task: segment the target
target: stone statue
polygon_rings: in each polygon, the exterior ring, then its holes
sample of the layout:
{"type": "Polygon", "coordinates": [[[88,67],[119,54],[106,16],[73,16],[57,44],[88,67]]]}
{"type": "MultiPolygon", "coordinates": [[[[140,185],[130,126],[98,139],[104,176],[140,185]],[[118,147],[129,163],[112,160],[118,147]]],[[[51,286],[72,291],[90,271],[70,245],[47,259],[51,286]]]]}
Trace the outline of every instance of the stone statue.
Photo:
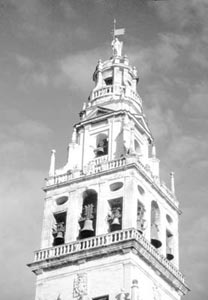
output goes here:
{"type": "Polygon", "coordinates": [[[122,54],[122,52],[123,42],[120,42],[116,36],[112,42],[113,56],[121,56],[122,54]]]}
{"type": "Polygon", "coordinates": [[[77,274],[75,279],[74,280],[74,291],[73,295],[74,299],[76,297],[81,300],[87,298],[84,296],[87,296],[87,274],[85,273],[80,273],[82,274],[77,274]]]}

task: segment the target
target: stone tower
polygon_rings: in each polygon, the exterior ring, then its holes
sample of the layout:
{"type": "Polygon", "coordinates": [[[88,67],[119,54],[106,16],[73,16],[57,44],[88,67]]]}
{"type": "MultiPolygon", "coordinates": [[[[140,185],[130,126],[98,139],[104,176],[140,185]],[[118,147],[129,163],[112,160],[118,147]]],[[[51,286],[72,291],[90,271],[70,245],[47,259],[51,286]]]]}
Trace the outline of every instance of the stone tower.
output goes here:
{"type": "Polygon", "coordinates": [[[68,159],[65,166],[59,170],[55,168],[55,150],[52,150],[49,174],[44,190],[45,198],[44,215],[40,250],[35,252],[34,263],[28,264],[37,277],[36,300],[117,300],[177,300],[189,290],[179,269],[178,219],[180,212],[174,189],[174,174],[171,172],[171,190],[160,180],[159,163],[152,135],[143,111],[142,100],[137,92],[138,75],[136,68],[130,65],[127,56],[122,54],[122,45],[115,33],[112,44],[113,51],[111,58],[103,62],[99,60],[93,75],[95,86],[80,113],[80,120],[74,127],[71,141],[68,146],[68,159]]]}

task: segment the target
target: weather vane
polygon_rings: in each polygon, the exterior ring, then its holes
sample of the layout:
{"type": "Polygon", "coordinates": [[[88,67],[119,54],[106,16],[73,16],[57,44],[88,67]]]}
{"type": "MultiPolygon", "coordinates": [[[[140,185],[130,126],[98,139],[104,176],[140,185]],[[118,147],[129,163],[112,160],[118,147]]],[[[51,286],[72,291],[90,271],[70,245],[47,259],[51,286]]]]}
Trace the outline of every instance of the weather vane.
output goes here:
{"type": "Polygon", "coordinates": [[[114,23],[113,30],[113,39],[112,43],[113,55],[114,57],[118,56],[122,56],[122,54],[123,42],[120,42],[117,37],[117,36],[124,35],[125,33],[125,28],[117,28],[116,30],[116,19],[114,19],[113,25],[114,23]]]}
{"type": "Polygon", "coordinates": [[[113,38],[114,40],[116,36],[124,35],[125,33],[125,28],[117,28],[116,30],[116,19],[114,19],[113,24],[113,38]]]}

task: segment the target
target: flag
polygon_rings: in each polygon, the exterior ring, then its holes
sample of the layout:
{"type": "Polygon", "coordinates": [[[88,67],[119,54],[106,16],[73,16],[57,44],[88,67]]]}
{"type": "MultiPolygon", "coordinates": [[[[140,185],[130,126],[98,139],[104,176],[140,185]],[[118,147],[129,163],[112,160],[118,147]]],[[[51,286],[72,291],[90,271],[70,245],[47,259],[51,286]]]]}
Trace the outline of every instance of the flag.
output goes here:
{"type": "Polygon", "coordinates": [[[114,36],[124,35],[125,33],[125,28],[121,28],[117,29],[114,29],[114,36]]]}

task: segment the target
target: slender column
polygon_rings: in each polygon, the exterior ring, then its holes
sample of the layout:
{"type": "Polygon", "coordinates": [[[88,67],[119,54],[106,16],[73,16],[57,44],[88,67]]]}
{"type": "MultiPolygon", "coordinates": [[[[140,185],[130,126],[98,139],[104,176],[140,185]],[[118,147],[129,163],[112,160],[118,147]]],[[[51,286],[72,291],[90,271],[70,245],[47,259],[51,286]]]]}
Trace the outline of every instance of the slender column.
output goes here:
{"type": "Polygon", "coordinates": [[[171,190],[174,195],[175,195],[175,183],[174,176],[174,172],[172,172],[170,173],[171,179],[171,190]]]}
{"type": "Polygon", "coordinates": [[[50,166],[49,173],[49,177],[51,177],[55,176],[55,156],[56,150],[52,149],[54,150],[51,150],[51,155],[50,166]]]}
{"type": "Polygon", "coordinates": [[[131,293],[131,300],[139,300],[138,295],[139,297],[139,295],[138,281],[137,280],[133,280],[132,282],[131,293]]]}
{"type": "Polygon", "coordinates": [[[152,158],[156,158],[156,148],[154,144],[153,143],[152,150],[152,158]]]}

